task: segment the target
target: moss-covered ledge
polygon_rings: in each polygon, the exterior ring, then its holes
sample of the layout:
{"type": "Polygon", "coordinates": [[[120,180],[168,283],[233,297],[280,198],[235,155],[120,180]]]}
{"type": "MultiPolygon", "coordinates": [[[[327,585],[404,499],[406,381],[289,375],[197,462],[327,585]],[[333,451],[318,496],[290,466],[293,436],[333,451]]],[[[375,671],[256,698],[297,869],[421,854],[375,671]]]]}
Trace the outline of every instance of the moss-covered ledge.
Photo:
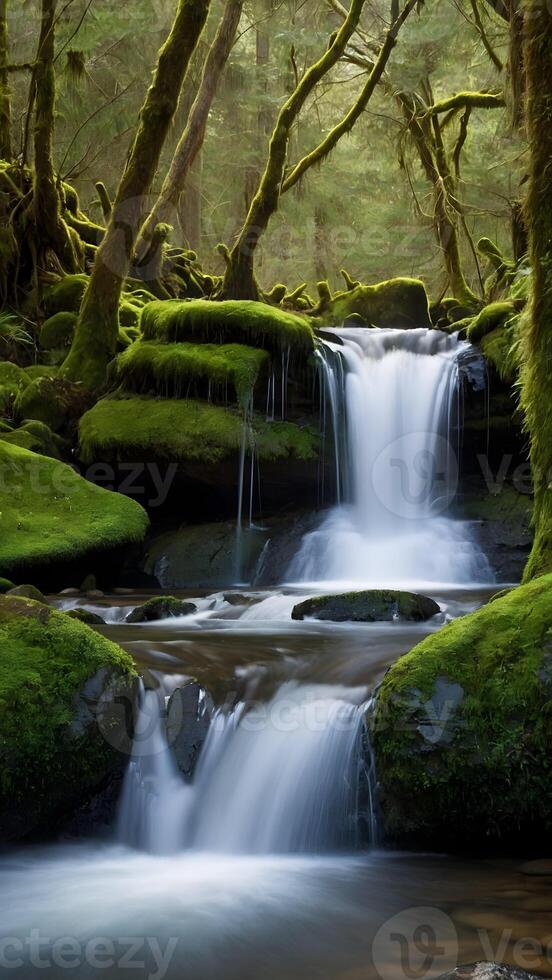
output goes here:
{"type": "Polygon", "coordinates": [[[0,597],[0,841],[19,839],[32,832],[56,830],[59,822],[121,772],[127,761],[131,735],[126,726],[133,713],[124,710],[124,702],[132,708],[137,677],[131,658],[118,647],[83,624],[40,603],[23,598],[0,597]]]}
{"type": "Polygon", "coordinates": [[[356,284],[349,289],[332,295],[328,293],[327,297],[315,311],[314,321],[318,327],[331,326],[338,326],[351,316],[357,316],[366,323],[380,328],[431,328],[428,296],[423,282],[416,279],[399,277],[373,285],[356,284]]]}
{"type": "Polygon", "coordinates": [[[144,339],[172,343],[181,341],[248,344],[271,351],[279,351],[289,349],[293,352],[309,353],[314,347],[314,334],[308,318],[261,302],[249,301],[168,300],[150,303],[143,308],[141,319],[141,327],[144,339]]]}
{"type": "Polygon", "coordinates": [[[496,599],[475,613],[457,620],[426,639],[389,669],[379,690],[371,723],[384,827],[387,838],[397,843],[460,850],[467,847],[504,846],[510,841],[525,847],[548,838],[552,823],[552,575],[547,575],[496,599]]]}
{"type": "Polygon", "coordinates": [[[47,571],[54,563],[72,562],[139,542],[144,538],[148,525],[147,515],[139,505],[125,496],[99,488],[86,480],[65,464],[0,439],[0,575],[17,580],[47,571]]]}
{"type": "MultiPolygon", "coordinates": [[[[79,433],[79,454],[85,464],[98,460],[120,461],[137,460],[148,462],[163,460],[184,464],[190,462],[212,466],[240,453],[244,434],[244,415],[241,411],[190,399],[162,399],[138,397],[115,397],[102,399],[81,419],[79,433]]],[[[256,415],[246,430],[246,439],[250,448],[254,447],[260,461],[284,461],[290,458],[307,462],[317,460],[320,437],[314,429],[287,422],[268,422],[256,415]]]]}

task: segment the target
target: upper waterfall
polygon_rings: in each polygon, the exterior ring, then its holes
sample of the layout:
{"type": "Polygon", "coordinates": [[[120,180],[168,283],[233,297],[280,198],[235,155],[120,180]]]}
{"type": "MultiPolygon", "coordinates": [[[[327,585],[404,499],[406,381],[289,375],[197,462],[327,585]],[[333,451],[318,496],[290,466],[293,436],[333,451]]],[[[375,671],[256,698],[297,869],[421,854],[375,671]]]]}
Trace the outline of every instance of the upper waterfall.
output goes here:
{"type": "Polygon", "coordinates": [[[354,327],[335,329],[336,343],[324,343],[319,350],[327,408],[326,415],[333,431],[336,464],[337,504],[316,530],[306,535],[287,572],[289,581],[349,582],[378,585],[406,583],[465,583],[492,579],[491,569],[472,538],[468,525],[446,516],[457,489],[461,415],[458,357],[468,344],[438,331],[423,329],[401,330],[354,327]]]}

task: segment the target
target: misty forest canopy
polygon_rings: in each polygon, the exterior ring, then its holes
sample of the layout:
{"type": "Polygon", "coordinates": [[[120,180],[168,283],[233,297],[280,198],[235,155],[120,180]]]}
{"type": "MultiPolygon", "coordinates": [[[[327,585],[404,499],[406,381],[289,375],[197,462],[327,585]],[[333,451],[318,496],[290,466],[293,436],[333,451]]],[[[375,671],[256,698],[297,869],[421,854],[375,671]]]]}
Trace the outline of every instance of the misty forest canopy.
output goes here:
{"type": "MultiPolygon", "coordinates": [[[[462,91],[503,93],[509,89],[509,24],[485,2],[440,0],[417,6],[402,28],[379,85],[349,134],[339,141],[324,164],[314,167],[283,197],[258,250],[257,269],[262,286],[328,278],[333,288],[340,284],[339,268],[345,267],[355,279],[374,282],[396,275],[424,276],[434,294],[446,287],[442,256],[433,228],[433,192],[407,121],[400,94],[415,99],[417,112],[462,91]]],[[[279,110],[308,66],[319,58],[344,19],[341,3],[245,1],[239,25],[209,116],[206,133],[181,197],[169,218],[175,243],[193,247],[207,271],[222,274],[225,265],[215,250],[218,243],[232,244],[266,161],[267,143],[279,110]]],[[[175,13],[176,0],[130,0],[116,4],[103,0],[58,3],[54,66],[57,91],[53,153],[54,171],[78,189],[82,209],[99,225],[104,221],[95,183],[100,178],[112,196],[118,184],[159,48],[166,38],[175,13]]],[[[458,223],[466,275],[478,292],[480,280],[473,244],[484,234],[510,253],[511,210],[517,206],[524,169],[523,146],[511,117],[512,105],[468,109],[464,104],[439,115],[447,154],[458,152],[453,168],[460,171],[449,207],[458,223]]],[[[288,170],[342,119],[357,99],[399,4],[365,2],[358,25],[337,64],[310,93],[290,132],[288,170]]],[[[226,5],[212,0],[206,27],[191,61],[175,116],[169,129],[152,189],[152,196],[161,188],[199,83],[204,60],[226,5]]],[[[2,4],[8,11],[8,62],[13,66],[34,63],[42,4],[30,0],[2,4]]],[[[14,159],[21,159],[29,101],[30,70],[9,71],[12,106],[12,146],[14,159]]]]}

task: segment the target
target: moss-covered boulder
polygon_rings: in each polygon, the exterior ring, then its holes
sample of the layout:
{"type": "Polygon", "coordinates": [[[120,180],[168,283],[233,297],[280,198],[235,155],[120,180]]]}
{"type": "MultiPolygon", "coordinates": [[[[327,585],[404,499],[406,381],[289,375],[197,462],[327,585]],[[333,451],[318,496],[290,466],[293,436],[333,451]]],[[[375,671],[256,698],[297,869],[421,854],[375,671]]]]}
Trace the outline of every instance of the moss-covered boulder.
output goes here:
{"type": "Polygon", "coordinates": [[[68,448],[68,444],[45,424],[39,421],[29,420],[17,428],[8,430],[4,432],[0,431],[0,439],[11,445],[17,446],[42,455],[57,459],[62,459],[68,448]]]}
{"type": "Polygon", "coordinates": [[[69,618],[77,620],[90,626],[105,625],[105,621],[101,616],[86,609],[78,607],[67,612],[66,614],[69,618]]]}
{"type": "Polygon", "coordinates": [[[549,840],[552,821],[552,575],[546,575],[504,595],[473,614],[456,620],[426,639],[390,668],[379,690],[371,725],[379,784],[382,816],[386,838],[398,843],[459,850],[463,847],[514,842],[526,846],[528,841],[549,840]]]}
{"type": "Polygon", "coordinates": [[[91,560],[95,556],[110,554],[121,547],[143,540],[148,524],[147,516],[140,506],[130,499],[95,486],[83,479],[69,466],[0,440],[0,575],[18,580],[24,579],[26,573],[35,580],[36,574],[49,575],[53,563],[91,560]]]}
{"type": "Polygon", "coordinates": [[[524,301],[512,300],[506,300],[492,303],[484,307],[476,317],[472,321],[467,330],[467,338],[473,343],[479,343],[485,336],[504,324],[509,320],[520,312],[524,305],[524,301]]]}
{"type": "Polygon", "coordinates": [[[351,316],[356,315],[365,323],[384,328],[428,328],[432,326],[429,309],[429,302],[424,284],[419,280],[407,278],[397,278],[373,285],[357,285],[353,288],[336,294],[321,305],[317,311],[316,322],[319,327],[340,325],[351,316]]]}
{"type": "Polygon", "coordinates": [[[60,312],[45,320],[40,331],[39,340],[40,347],[44,350],[59,350],[67,346],[71,341],[76,328],[77,318],[77,314],[72,312],[60,312]]]}
{"type": "Polygon", "coordinates": [[[193,614],[197,611],[197,607],[194,603],[179,599],[173,596],[158,596],[149,600],[137,607],[128,614],[125,622],[133,624],[151,622],[171,618],[185,616],[193,614]]]}
{"type": "Polygon", "coordinates": [[[83,296],[89,280],[88,276],[84,274],[67,275],[46,290],[43,301],[43,305],[48,318],[60,313],[71,313],[78,314],[83,296]]]}
{"type": "Polygon", "coordinates": [[[33,832],[56,830],[61,820],[103,788],[124,767],[130,746],[125,705],[132,706],[135,693],[136,676],[131,659],[122,650],[87,627],[44,605],[23,598],[3,597],[0,601],[0,841],[19,839],[33,832]]]}
{"type": "Polygon", "coordinates": [[[33,381],[23,390],[19,394],[15,402],[15,413],[20,419],[27,420],[31,419],[43,423],[54,431],[58,431],[66,422],[70,408],[72,390],[72,386],[65,382],[52,378],[42,377],[33,381]]]}
{"type": "Polygon", "coordinates": [[[127,391],[142,393],[153,392],[160,396],[182,398],[191,391],[196,394],[203,393],[213,398],[219,391],[219,400],[225,399],[232,393],[242,405],[247,403],[262,371],[267,369],[270,357],[267,351],[240,344],[195,344],[186,342],[170,344],[162,344],[150,341],[137,341],[119,356],[116,367],[117,379],[127,391]]]}
{"type": "Polygon", "coordinates": [[[440,607],[431,598],[418,594],[403,591],[374,589],[370,590],[315,597],[308,599],[296,605],[292,611],[292,620],[303,620],[309,618],[324,621],[343,622],[347,621],[356,622],[392,621],[398,619],[418,622],[427,620],[440,612],[440,607]]]}
{"type": "MultiPolygon", "coordinates": [[[[229,409],[194,400],[158,399],[145,397],[103,398],[80,421],[80,455],[83,461],[137,459],[147,461],[162,459],[180,463],[193,462],[212,465],[240,453],[243,437],[243,414],[237,410],[229,409]]],[[[317,459],[319,436],[313,429],[286,422],[268,422],[256,416],[246,434],[261,461],[295,458],[307,462],[317,459]]]]}
{"type": "Polygon", "coordinates": [[[144,339],[172,343],[180,341],[246,344],[272,351],[286,350],[308,352],[314,348],[314,335],[308,318],[262,303],[251,301],[231,301],[213,302],[205,300],[182,301],[172,300],[150,303],[142,310],[141,327],[144,339]]]}

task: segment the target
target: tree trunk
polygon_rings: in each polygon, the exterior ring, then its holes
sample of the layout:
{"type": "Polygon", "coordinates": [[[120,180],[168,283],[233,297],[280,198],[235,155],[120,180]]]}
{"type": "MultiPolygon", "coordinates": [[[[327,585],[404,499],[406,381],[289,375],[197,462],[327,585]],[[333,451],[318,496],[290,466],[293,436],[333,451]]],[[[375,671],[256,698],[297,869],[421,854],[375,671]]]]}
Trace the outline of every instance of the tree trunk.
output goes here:
{"type": "Polygon", "coordinates": [[[75,243],[76,239],[62,219],[60,201],[53,164],[53,144],[55,121],[55,106],[56,88],[54,64],[55,44],[55,29],[57,0],[42,0],[41,28],[35,70],[36,90],[34,136],[34,176],[33,213],[40,265],[47,265],[47,252],[50,247],[66,272],[77,272],[80,264],[75,243]]]}
{"type": "Polygon", "coordinates": [[[343,55],[348,41],[357,27],[365,0],[351,0],[351,6],[346,19],[321,58],[307,70],[280,111],[269,144],[268,160],[237,241],[229,254],[222,293],[226,298],[257,299],[259,294],[254,272],[254,257],[259,241],[269,222],[278,207],[287,156],[290,131],[307,99],[319,82],[343,55]]]}
{"type": "Polygon", "coordinates": [[[180,198],[178,211],[179,221],[185,243],[197,253],[201,247],[202,229],[202,199],[203,155],[200,149],[190,169],[185,191],[180,198]]]}
{"type": "Polygon", "coordinates": [[[138,129],[118,188],[106,234],[98,250],[90,282],[83,299],[72,348],[62,370],[64,376],[73,380],[81,380],[90,389],[104,384],[107,365],[116,353],[119,324],[118,309],[124,282],[129,270],[137,238],[145,216],[147,200],[158,166],[161,152],[175,112],[186,71],[205,24],[210,0],[180,0],[177,13],[169,37],[160,52],[154,78],[141,110],[138,129]]]}
{"type": "Polygon", "coordinates": [[[552,21],[548,7],[539,0],[527,0],[524,33],[524,46],[527,89],[526,112],[530,154],[530,176],[526,212],[531,264],[533,272],[533,290],[528,322],[524,337],[524,365],[522,377],[522,399],[529,431],[535,502],[534,518],[535,536],[533,547],[525,572],[525,580],[552,570],[552,417],[549,404],[552,387],[552,75],[552,21]]]}
{"type": "Polygon", "coordinates": [[[417,111],[415,98],[400,92],[398,99],[401,106],[410,132],[417,150],[422,167],[433,188],[434,210],[434,224],[437,240],[442,253],[452,295],[468,306],[476,306],[478,299],[467,283],[463,272],[457,222],[454,211],[459,209],[455,199],[455,188],[454,181],[443,142],[439,123],[436,116],[432,121],[426,116],[421,117],[417,111]]]}
{"type": "Polygon", "coordinates": [[[177,147],[169,170],[156,203],[143,228],[140,242],[137,248],[138,255],[143,254],[157,224],[171,222],[177,213],[180,196],[184,192],[187,179],[195,159],[203,144],[210,109],[220,80],[235,40],[244,0],[226,0],[224,13],[206,59],[199,88],[188,118],[187,124],[177,147]]]}
{"type": "Polygon", "coordinates": [[[11,129],[11,99],[9,83],[9,75],[7,68],[9,61],[8,16],[8,0],[0,0],[0,158],[6,160],[12,160],[11,129]]]}

